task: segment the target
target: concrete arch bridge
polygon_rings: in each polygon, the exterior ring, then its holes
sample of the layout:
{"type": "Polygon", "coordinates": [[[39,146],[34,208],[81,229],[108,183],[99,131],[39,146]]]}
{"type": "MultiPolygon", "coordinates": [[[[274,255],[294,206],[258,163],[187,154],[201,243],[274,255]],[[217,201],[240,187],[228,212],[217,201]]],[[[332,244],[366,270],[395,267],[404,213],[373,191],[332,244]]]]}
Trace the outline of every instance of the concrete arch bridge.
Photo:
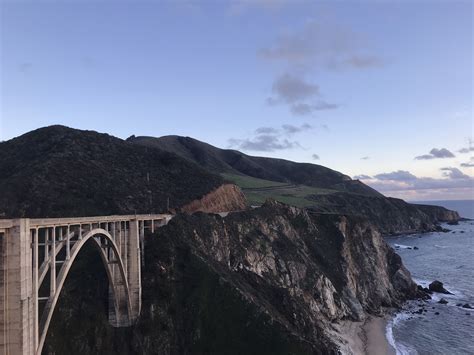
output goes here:
{"type": "Polygon", "coordinates": [[[66,218],[0,220],[0,355],[36,354],[40,355],[45,341],[49,325],[57,302],[68,273],[82,247],[90,240],[98,248],[109,280],[109,322],[116,327],[130,326],[139,316],[141,308],[141,267],[143,263],[144,237],[146,231],[153,231],[169,222],[173,215],[165,214],[157,215],[136,215],[66,218]]]}

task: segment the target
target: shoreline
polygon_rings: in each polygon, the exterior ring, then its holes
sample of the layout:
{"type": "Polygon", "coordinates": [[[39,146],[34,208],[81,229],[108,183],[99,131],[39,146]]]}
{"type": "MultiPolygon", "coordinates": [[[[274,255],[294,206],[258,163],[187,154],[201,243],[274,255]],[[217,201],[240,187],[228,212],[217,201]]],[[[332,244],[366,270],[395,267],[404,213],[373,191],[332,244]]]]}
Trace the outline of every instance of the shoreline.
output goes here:
{"type": "Polygon", "coordinates": [[[343,354],[364,355],[396,355],[396,350],[389,342],[387,338],[386,329],[388,323],[391,317],[390,315],[380,317],[374,316],[368,316],[364,322],[355,322],[347,321],[341,324],[338,328],[339,338],[341,336],[340,349],[343,354]]]}
{"type": "Polygon", "coordinates": [[[364,344],[364,353],[370,355],[378,355],[383,354],[392,355],[396,355],[396,350],[389,342],[387,338],[386,330],[388,322],[388,316],[382,317],[376,317],[370,316],[362,326],[362,340],[364,344]]]}

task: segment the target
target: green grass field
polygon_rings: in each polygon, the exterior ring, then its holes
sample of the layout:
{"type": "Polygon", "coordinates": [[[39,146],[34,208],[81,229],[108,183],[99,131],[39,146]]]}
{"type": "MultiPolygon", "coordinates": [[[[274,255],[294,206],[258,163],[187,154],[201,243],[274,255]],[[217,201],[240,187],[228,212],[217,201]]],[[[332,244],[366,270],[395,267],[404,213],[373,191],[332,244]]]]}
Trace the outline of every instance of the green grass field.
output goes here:
{"type": "Polygon", "coordinates": [[[302,185],[290,185],[286,183],[271,181],[246,176],[230,174],[222,174],[223,177],[239,186],[245,194],[250,205],[260,205],[265,202],[265,199],[272,198],[283,203],[299,207],[308,207],[312,206],[316,203],[306,198],[306,197],[311,195],[330,194],[338,191],[318,188],[302,185]]]}
{"type": "Polygon", "coordinates": [[[224,173],[220,175],[222,175],[225,179],[230,181],[237,185],[243,189],[254,188],[260,188],[280,186],[284,186],[289,184],[278,182],[272,181],[240,175],[224,173]]]}

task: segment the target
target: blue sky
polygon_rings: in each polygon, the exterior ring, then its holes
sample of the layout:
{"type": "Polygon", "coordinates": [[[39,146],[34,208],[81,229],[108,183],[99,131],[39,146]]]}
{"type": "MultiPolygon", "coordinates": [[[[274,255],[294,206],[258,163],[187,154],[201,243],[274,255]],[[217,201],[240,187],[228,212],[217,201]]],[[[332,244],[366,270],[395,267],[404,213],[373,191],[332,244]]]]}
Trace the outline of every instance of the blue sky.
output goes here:
{"type": "Polygon", "coordinates": [[[108,0],[0,1],[1,5],[1,94],[0,139],[5,140],[42,126],[57,124],[109,133],[124,138],[132,134],[158,136],[174,134],[191,136],[223,148],[232,147],[247,153],[321,164],[353,176],[365,175],[363,180],[388,195],[411,199],[440,199],[473,198],[474,149],[470,142],[473,136],[473,7],[470,1],[291,1],[251,0],[236,2],[212,1],[112,1],[108,0]],[[444,148],[452,155],[438,153],[444,148]]]}

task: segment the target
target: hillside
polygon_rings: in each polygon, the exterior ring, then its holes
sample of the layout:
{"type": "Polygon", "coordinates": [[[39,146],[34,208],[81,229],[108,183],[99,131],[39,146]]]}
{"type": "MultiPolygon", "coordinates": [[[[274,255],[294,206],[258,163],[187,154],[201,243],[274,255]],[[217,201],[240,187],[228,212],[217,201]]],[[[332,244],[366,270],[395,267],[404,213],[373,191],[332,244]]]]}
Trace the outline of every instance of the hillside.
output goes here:
{"type": "Polygon", "coordinates": [[[400,199],[383,197],[365,196],[343,193],[336,193],[333,194],[309,196],[313,201],[310,211],[317,214],[340,214],[364,217],[370,220],[373,224],[378,226],[379,230],[385,235],[439,230],[437,223],[460,219],[456,212],[447,210],[442,207],[434,206],[431,213],[428,213],[419,206],[408,203],[400,199]]]}
{"type": "Polygon", "coordinates": [[[219,149],[191,138],[169,136],[161,138],[133,137],[125,140],[91,131],[83,131],[60,126],[52,126],[36,130],[0,144],[0,217],[40,217],[151,213],[180,209],[190,212],[200,211],[215,212],[244,209],[247,201],[251,205],[261,205],[269,198],[298,207],[310,208],[313,212],[362,216],[377,224],[384,234],[433,230],[437,222],[455,220],[460,217],[454,212],[436,207],[411,205],[401,200],[388,199],[369,187],[338,172],[318,165],[297,163],[278,159],[252,157],[236,151],[219,149]],[[237,184],[245,195],[238,189],[227,183],[237,184]]]}
{"type": "Polygon", "coordinates": [[[353,180],[341,173],[319,165],[304,163],[297,163],[280,159],[253,157],[234,150],[220,149],[189,137],[169,136],[159,138],[131,136],[127,141],[147,147],[153,147],[175,153],[188,160],[196,163],[212,172],[218,173],[228,181],[235,183],[242,189],[250,205],[260,205],[270,198],[291,205],[310,209],[312,213],[325,214],[340,214],[364,217],[376,225],[383,234],[437,230],[437,222],[445,222],[459,219],[459,214],[437,206],[431,207],[410,204],[400,199],[388,198],[357,180],[353,180]]]}
{"type": "Polygon", "coordinates": [[[52,126],[36,130],[0,144],[0,215],[6,217],[46,217],[146,213],[157,213],[166,211],[169,202],[169,208],[178,208],[204,196],[225,183],[223,178],[171,153],[157,149],[152,149],[127,142],[112,136],[91,131],[83,131],[60,126],[52,126]]]}
{"type": "Polygon", "coordinates": [[[348,176],[323,166],[309,163],[298,163],[281,159],[250,156],[235,150],[221,149],[189,137],[171,136],[165,136],[160,138],[131,136],[126,141],[149,147],[156,147],[166,151],[174,153],[199,165],[211,171],[222,174],[226,174],[226,178],[244,176],[288,184],[303,185],[317,188],[348,192],[374,196],[380,196],[378,192],[357,180],[353,180],[348,176]]]}

